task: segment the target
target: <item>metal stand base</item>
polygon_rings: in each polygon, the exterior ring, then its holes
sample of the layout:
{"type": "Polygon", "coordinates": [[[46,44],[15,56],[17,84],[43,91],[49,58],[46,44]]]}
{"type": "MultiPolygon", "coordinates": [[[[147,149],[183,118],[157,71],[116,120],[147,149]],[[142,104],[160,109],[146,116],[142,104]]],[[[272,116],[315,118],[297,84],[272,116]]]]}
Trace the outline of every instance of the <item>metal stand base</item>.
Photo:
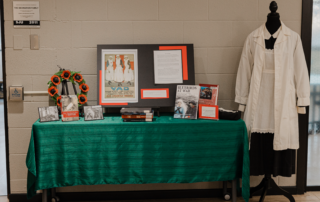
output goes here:
{"type": "Polygon", "coordinates": [[[271,189],[277,189],[278,191],[279,192],[287,198],[288,198],[290,202],[295,202],[295,200],[292,195],[288,192],[282,189],[277,185],[273,179],[272,180],[271,174],[267,174],[269,175],[265,175],[265,176],[261,182],[258,186],[250,189],[250,198],[251,198],[253,194],[262,189],[263,189],[259,202],[263,202],[267,193],[268,190],[271,189]]]}

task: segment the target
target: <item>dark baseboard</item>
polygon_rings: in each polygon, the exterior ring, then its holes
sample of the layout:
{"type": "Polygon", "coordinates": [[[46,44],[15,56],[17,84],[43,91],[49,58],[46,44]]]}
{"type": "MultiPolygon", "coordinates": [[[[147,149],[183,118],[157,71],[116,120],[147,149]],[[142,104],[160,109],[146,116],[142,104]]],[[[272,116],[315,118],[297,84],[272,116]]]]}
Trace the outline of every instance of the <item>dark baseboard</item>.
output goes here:
{"type": "Polygon", "coordinates": [[[320,186],[307,186],[306,189],[307,193],[309,191],[320,191],[320,186]]]}
{"type": "Polygon", "coordinates": [[[61,193],[57,194],[61,199],[63,201],[78,201],[83,200],[88,201],[111,200],[135,200],[158,199],[167,199],[172,198],[170,199],[179,198],[205,198],[222,197],[222,189],[205,189],[201,190],[175,190],[139,191],[135,191],[101,192],[81,193],[77,196],[73,193],[61,193]]]}
{"type": "MultiPolygon", "coordinates": [[[[62,202],[67,201],[97,201],[120,200],[133,200],[156,199],[181,198],[205,198],[222,197],[222,189],[200,189],[198,190],[162,190],[140,191],[124,191],[102,192],[65,192],[57,193],[57,197],[58,196],[62,202]]],[[[27,200],[27,194],[12,194],[8,196],[10,202],[41,202],[42,194],[38,194],[31,199],[27,200]]],[[[231,189],[228,189],[229,193],[231,193],[231,189]]]]}
{"type": "MultiPolygon", "coordinates": [[[[140,191],[125,191],[103,192],[65,192],[57,193],[57,195],[61,200],[62,202],[69,201],[97,201],[120,200],[134,200],[155,199],[159,199],[190,198],[204,198],[223,197],[222,189],[195,189],[191,190],[162,190],[140,191]]],[[[9,202],[41,202],[42,194],[38,194],[28,201],[26,194],[9,194],[9,202]]],[[[281,187],[292,194],[296,194],[296,187],[281,187]]],[[[280,195],[280,193],[273,192],[270,190],[267,195],[280,195]]],[[[228,189],[228,192],[231,193],[231,189],[228,189]]],[[[254,195],[260,195],[258,193],[254,195]]]]}
{"type": "Polygon", "coordinates": [[[25,202],[42,202],[42,194],[38,194],[33,197],[32,199],[28,200],[27,199],[27,194],[12,194],[8,195],[9,202],[20,202],[18,201],[25,202]]]}

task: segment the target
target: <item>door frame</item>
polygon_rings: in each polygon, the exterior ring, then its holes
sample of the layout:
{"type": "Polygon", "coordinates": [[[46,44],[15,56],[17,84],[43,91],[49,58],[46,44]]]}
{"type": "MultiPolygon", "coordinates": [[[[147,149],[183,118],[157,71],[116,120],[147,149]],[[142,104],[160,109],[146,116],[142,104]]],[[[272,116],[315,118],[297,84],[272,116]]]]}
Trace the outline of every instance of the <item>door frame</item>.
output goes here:
{"type": "Polygon", "coordinates": [[[4,99],[3,97],[4,103],[4,124],[5,134],[6,160],[6,164],[7,184],[7,195],[11,194],[10,179],[9,158],[9,144],[8,125],[8,113],[7,108],[8,110],[7,103],[7,96],[6,75],[5,56],[5,41],[4,22],[5,24],[4,15],[4,4],[3,0],[0,0],[1,29],[1,48],[2,56],[1,54],[2,59],[2,63],[3,83],[3,93],[4,99]]]}
{"type": "MultiPolygon", "coordinates": [[[[308,137],[309,115],[309,108],[307,106],[306,115],[299,115],[299,134],[300,148],[297,155],[298,162],[297,163],[297,194],[303,194],[308,191],[320,191],[320,186],[307,186],[307,178],[308,144],[308,137]]],[[[302,8],[301,31],[301,37],[304,51],[308,69],[309,75],[310,79],[311,56],[312,46],[312,29],[313,7],[313,0],[302,0],[302,8]]]]}

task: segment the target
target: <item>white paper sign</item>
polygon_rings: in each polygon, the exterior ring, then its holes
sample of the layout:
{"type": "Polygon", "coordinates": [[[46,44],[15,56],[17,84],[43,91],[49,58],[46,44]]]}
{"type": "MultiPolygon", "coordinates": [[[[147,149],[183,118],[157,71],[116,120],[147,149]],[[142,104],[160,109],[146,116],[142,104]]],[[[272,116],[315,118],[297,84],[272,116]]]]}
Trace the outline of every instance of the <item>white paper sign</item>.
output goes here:
{"type": "Polygon", "coordinates": [[[216,116],[216,108],[214,107],[202,107],[202,116],[208,117],[212,117],[215,118],[216,116]]]}
{"type": "Polygon", "coordinates": [[[166,98],[167,96],[167,91],[165,90],[143,90],[143,97],[146,98],[166,98]]]}
{"type": "Polygon", "coordinates": [[[39,5],[39,1],[13,1],[13,21],[14,27],[40,27],[40,20],[39,5]]]}
{"type": "Polygon", "coordinates": [[[154,51],[154,68],[155,84],[166,84],[183,83],[182,72],[182,61],[181,50],[169,50],[167,51],[161,50],[159,51],[154,51]]]}

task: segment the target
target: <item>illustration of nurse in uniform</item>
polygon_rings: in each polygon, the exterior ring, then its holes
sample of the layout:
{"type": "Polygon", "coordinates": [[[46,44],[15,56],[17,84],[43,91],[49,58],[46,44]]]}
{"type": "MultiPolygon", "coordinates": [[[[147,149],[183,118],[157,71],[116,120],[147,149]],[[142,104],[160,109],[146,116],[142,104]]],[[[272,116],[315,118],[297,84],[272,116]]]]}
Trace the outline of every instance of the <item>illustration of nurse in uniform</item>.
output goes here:
{"type": "Polygon", "coordinates": [[[107,59],[106,69],[105,76],[105,80],[108,82],[109,86],[114,79],[114,75],[113,62],[113,57],[111,56],[110,55],[108,61],[107,59]]]}
{"type": "Polygon", "coordinates": [[[119,55],[116,55],[116,68],[114,74],[114,81],[117,82],[118,82],[118,86],[122,86],[122,82],[124,81],[123,68],[123,63],[119,55]]]}
{"type": "Polygon", "coordinates": [[[135,80],[134,79],[133,70],[131,68],[131,64],[129,58],[128,60],[128,56],[125,56],[124,59],[125,68],[124,75],[124,81],[131,85],[131,81],[135,80]]]}

